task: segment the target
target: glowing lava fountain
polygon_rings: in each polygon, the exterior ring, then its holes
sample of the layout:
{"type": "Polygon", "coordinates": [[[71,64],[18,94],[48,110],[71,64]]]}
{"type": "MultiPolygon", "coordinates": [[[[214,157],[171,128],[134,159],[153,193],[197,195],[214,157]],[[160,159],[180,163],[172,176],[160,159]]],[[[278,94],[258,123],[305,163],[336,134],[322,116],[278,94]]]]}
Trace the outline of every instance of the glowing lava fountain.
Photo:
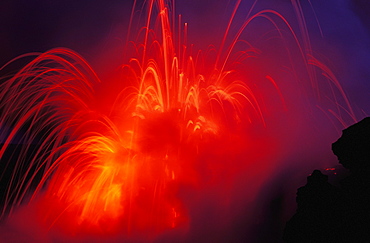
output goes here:
{"type": "MultiPolygon", "coordinates": [[[[286,49],[288,63],[295,69],[292,58],[297,58],[304,71],[292,70],[292,76],[307,76],[313,88],[317,88],[314,68],[320,69],[343,98],[348,114],[353,114],[348,101],[338,82],[328,68],[313,57],[306,32],[302,31],[303,45],[283,15],[273,10],[262,10],[252,15],[253,5],[241,27],[234,34],[230,34],[235,16],[241,2],[237,2],[218,51],[211,47],[205,52],[193,53],[192,47],[187,45],[187,25],[181,26],[181,16],[176,23],[170,16],[175,16],[173,6],[163,0],[147,2],[148,13],[146,22],[138,35],[139,41],[126,43],[131,57],[128,63],[122,66],[124,88],[110,87],[110,81],[101,82],[87,62],[75,52],[67,49],[54,49],[38,55],[12,77],[3,77],[0,93],[1,157],[2,179],[6,187],[2,213],[3,218],[23,203],[35,202],[39,221],[49,230],[55,230],[70,234],[104,234],[120,232],[128,235],[143,232],[150,237],[171,228],[187,228],[191,220],[185,200],[178,191],[185,186],[201,191],[213,184],[225,183],[230,186],[229,179],[248,166],[242,161],[230,166],[245,149],[249,148],[250,161],[261,157],[250,152],[259,147],[252,141],[257,135],[250,131],[252,126],[261,129],[266,125],[266,117],[271,116],[266,108],[262,108],[259,101],[268,102],[254,86],[261,83],[271,89],[264,95],[273,97],[278,113],[287,109],[283,94],[273,75],[263,69],[256,61],[262,52],[241,38],[247,27],[258,18],[266,19],[274,28],[275,34],[284,44],[289,37],[294,44],[294,50],[286,49]],[[111,91],[104,93],[100,91],[99,86],[111,91]],[[281,29],[287,32],[285,37],[281,29]]],[[[266,138],[260,138],[259,143],[276,143],[266,138]]],[[[302,25],[303,30],[303,16],[298,16],[302,25]]]]}

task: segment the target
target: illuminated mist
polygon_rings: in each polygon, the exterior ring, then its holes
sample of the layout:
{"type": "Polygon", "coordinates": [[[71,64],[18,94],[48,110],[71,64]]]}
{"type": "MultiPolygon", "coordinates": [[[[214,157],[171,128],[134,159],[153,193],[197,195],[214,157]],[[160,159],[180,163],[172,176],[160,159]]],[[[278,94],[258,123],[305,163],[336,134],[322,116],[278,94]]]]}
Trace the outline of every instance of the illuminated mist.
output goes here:
{"type": "Polygon", "coordinates": [[[366,24],[366,5],[360,1],[262,1],[176,1],[155,0],[142,2],[136,0],[131,3],[92,1],[53,3],[39,1],[29,5],[3,3],[4,13],[1,46],[5,50],[1,60],[0,113],[1,222],[0,235],[5,241],[64,242],[96,241],[183,242],[279,242],[285,222],[295,210],[295,189],[304,183],[305,176],[315,168],[334,167],[337,162],[330,150],[331,143],[339,137],[341,129],[369,114],[368,102],[370,74],[366,64],[370,62],[369,29],[366,24]]]}

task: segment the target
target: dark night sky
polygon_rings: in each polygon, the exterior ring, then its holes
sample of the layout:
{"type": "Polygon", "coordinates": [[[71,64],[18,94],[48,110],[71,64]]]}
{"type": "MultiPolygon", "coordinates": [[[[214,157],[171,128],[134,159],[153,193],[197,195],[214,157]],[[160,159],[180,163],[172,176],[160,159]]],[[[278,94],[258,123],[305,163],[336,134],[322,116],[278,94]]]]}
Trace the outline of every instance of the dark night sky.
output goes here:
{"type": "MultiPolygon", "coordinates": [[[[1,49],[0,65],[21,54],[37,51],[45,51],[55,47],[65,47],[75,50],[88,60],[99,74],[100,64],[97,57],[109,54],[109,58],[116,61],[115,65],[119,65],[122,47],[125,42],[132,1],[57,1],[35,0],[31,1],[23,0],[6,0],[0,2],[0,43],[1,49]]],[[[311,2],[316,13],[324,35],[322,40],[316,27],[312,27],[310,31],[314,50],[327,57],[334,65],[336,73],[343,85],[355,107],[369,115],[370,111],[367,104],[370,87],[370,70],[367,66],[370,62],[370,3],[365,0],[340,0],[320,1],[312,0],[311,2]]],[[[233,3],[229,3],[226,9],[224,1],[193,1],[180,1],[176,2],[177,14],[183,14],[183,20],[189,23],[189,43],[197,42],[198,48],[203,49],[210,43],[218,45],[217,38],[208,38],[216,33],[221,33],[225,26],[222,22],[230,11],[233,3]],[[200,40],[205,40],[203,44],[200,40]]],[[[265,0],[257,3],[265,8],[275,9],[287,16],[288,20],[291,13],[290,1],[286,0],[273,1],[265,0]]],[[[240,9],[248,9],[253,1],[243,1],[240,9]]],[[[309,28],[317,24],[309,19],[307,24],[309,28]]],[[[309,6],[302,1],[306,13],[310,12],[309,6]]]]}
{"type": "MultiPolygon", "coordinates": [[[[84,57],[102,79],[111,71],[116,69],[123,61],[122,55],[127,36],[128,23],[133,1],[119,0],[101,1],[93,0],[53,0],[1,0],[0,5],[0,65],[4,64],[13,58],[29,52],[43,52],[56,47],[65,47],[76,51],[84,57]]],[[[322,37],[307,0],[301,2],[307,17],[307,26],[311,40],[313,52],[318,54],[332,69],[347,94],[356,114],[358,120],[370,114],[370,0],[311,0],[312,6],[317,16],[323,35],[322,37]]],[[[231,1],[225,9],[224,5],[229,1],[215,0],[179,0],[176,4],[176,14],[182,14],[184,22],[189,22],[189,42],[194,44],[199,48],[206,48],[208,44],[219,45],[221,36],[226,25],[225,21],[230,13],[235,1],[231,1]]],[[[290,0],[262,0],[258,2],[258,9],[268,8],[275,9],[291,21],[294,28],[298,25],[294,21],[290,0]]],[[[295,188],[297,186],[287,185],[287,181],[282,178],[286,174],[294,174],[294,168],[288,168],[283,167],[275,179],[281,182],[280,186],[275,186],[260,193],[260,198],[274,198],[284,186],[295,188]],[[289,172],[282,173],[284,169],[289,172]]],[[[247,12],[253,1],[249,0],[243,0],[241,6],[241,12],[247,12]]],[[[275,183],[271,180],[266,182],[266,188],[275,183]]],[[[236,21],[243,21],[240,11],[236,21]]],[[[299,183],[306,179],[303,177],[294,183],[299,183]]],[[[289,196],[295,196],[293,191],[289,196]]],[[[260,235],[265,234],[260,230],[260,235]]],[[[300,175],[305,172],[299,171],[300,175]]]]}

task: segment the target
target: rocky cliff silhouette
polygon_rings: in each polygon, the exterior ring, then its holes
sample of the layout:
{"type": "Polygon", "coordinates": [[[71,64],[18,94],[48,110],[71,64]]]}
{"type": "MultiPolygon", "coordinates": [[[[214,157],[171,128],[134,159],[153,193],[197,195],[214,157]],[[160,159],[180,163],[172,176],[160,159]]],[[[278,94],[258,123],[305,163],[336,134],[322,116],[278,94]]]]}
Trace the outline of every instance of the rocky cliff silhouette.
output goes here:
{"type": "Polygon", "coordinates": [[[328,181],[328,177],[317,170],[307,177],[307,184],[298,189],[296,198],[297,204],[297,210],[294,216],[287,223],[284,232],[283,240],[289,243],[297,242],[301,243],[306,242],[370,242],[370,117],[368,117],[344,130],[341,137],[332,144],[333,153],[338,157],[339,163],[350,171],[350,175],[340,181],[340,187],[332,186],[328,181]]]}

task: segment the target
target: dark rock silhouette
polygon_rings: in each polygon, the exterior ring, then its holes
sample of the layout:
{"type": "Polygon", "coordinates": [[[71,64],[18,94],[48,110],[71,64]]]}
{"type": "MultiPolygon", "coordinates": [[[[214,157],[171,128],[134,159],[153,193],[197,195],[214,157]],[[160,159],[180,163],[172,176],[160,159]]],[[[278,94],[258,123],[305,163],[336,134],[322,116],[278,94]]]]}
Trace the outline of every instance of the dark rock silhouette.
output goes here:
{"type": "Polygon", "coordinates": [[[284,232],[283,238],[287,243],[297,242],[370,242],[370,116],[344,130],[341,137],[337,141],[332,144],[333,153],[337,156],[340,163],[352,173],[340,182],[340,187],[335,187],[328,182],[328,177],[317,170],[307,177],[307,184],[297,190],[297,212],[287,223],[284,232]]]}

